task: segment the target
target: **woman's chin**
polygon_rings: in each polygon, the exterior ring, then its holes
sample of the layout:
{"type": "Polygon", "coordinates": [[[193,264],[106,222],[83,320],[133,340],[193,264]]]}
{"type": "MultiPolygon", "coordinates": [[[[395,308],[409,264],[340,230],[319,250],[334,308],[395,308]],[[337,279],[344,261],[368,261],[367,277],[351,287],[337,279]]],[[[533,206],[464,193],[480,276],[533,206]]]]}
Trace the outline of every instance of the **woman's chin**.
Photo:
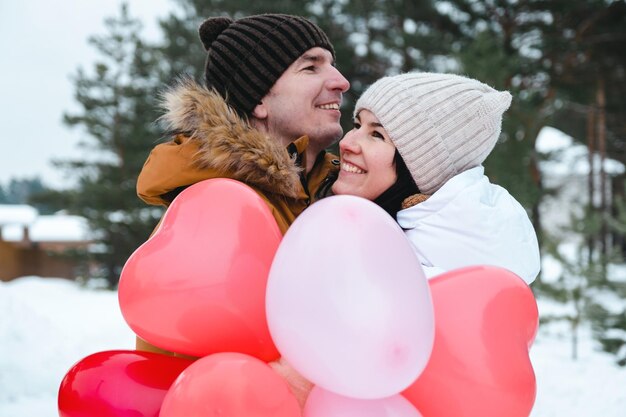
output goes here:
{"type": "Polygon", "coordinates": [[[350,186],[339,180],[337,181],[336,181],[332,188],[332,191],[334,195],[354,195],[354,191],[353,193],[350,186]]]}

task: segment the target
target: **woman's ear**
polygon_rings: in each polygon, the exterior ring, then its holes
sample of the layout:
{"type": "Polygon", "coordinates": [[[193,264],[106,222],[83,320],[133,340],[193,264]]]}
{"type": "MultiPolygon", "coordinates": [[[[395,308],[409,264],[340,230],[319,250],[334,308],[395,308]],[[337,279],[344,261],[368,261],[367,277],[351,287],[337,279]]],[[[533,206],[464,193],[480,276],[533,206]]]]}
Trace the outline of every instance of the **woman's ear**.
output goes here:
{"type": "Polygon", "coordinates": [[[262,120],[266,119],[268,116],[268,112],[267,108],[263,102],[264,101],[260,101],[255,107],[252,112],[252,116],[257,119],[262,120]]]}

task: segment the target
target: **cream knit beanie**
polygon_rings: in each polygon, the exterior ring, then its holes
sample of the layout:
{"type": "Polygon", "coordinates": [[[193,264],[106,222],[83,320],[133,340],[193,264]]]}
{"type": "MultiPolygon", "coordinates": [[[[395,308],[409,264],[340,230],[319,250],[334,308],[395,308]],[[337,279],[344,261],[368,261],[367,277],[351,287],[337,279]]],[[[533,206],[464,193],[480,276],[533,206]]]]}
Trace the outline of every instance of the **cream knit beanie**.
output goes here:
{"type": "Polygon", "coordinates": [[[510,105],[512,97],[508,92],[500,92],[476,80],[452,74],[422,73],[407,73],[380,79],[367,89],[358,100],[355,107],[355,116],[362,109],[370,110],[382,124],[401,155],[420,191],[425,194],[432,194],[452,177],[466,170],[480,165],[492,150],[501,132],[502,115],[510,105]]]}

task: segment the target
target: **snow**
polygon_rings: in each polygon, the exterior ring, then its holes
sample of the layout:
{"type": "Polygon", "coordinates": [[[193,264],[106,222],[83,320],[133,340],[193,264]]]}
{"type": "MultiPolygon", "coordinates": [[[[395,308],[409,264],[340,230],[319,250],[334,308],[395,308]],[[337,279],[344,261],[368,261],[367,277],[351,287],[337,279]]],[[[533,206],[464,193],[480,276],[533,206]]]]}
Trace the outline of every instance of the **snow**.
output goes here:
{"type": "MultiPolygon", "coordinates": [[[[536,141],[535,148],[544,159],[539,163],[544,188],[554,193],[543,196],[540,207],[543,228],[545,233],[564,242],[571,241],[577,237],[571,230],[572,217],[581,218],[589,201],[589,175],[593,167],[592,179],[595,191],[593,197],[593,201],[596,207],[600,207],[602,178],[599,172],[601,159],[597,152],[592,155],[592,167],[590,165],[588,148],[584,144],[577,142],[570,136],[554,128],[548,126],[541,129],[536,141]]],[[[624,174],[626,167],[620,161],[604,158],[603,170],[609,177],[624,174]]],[[[610,201],[612,193],[610,183],[606,183],[605,190],[607,197],[610,201]]]]}
{"type": "Polygon", "coordinates": [[[36,218],[38,214],[37,210],[29,205],[21,204],[15,204],[11,205],[7,204],[0,204],[0,226],[5,225],[16,224],[23,225],[32,223],[36,218]]]}
{"type": "MultiPolygon", "coordinates": [[[[537,137],[535,148],[539,153],[550,155],[550,159],[541,163],[542,171],[549,172],[553,176],[587,175],[589,172],[589,159],[587,147],[580,143],[574,142],[573,138],[558,130],[549,126],[543,128],[537,137]]],[[[604,171],[612,175],[618,175],[624,173],[625,169],[624,165],[620,162],[609,158],[605,158],[604,163],[604,171]]],[[[594,155],[594,165],[599,167],[600,161],[599,155],[594,155]]]]}
{"type": "Polygon", "coordinates": [[[589,330],[585,329],[579,336],[578,361],[571,360],[571,347],[565,329],[559,332],[544,330],[540,332],[531,350],[531,358],[536,374],[538,389],[537,399],[531,417],[588,417],[592,416],[615,417],[623,417],[626,409],[626,368],[621,368],[614,364],[614,357],[598,351],[591,339],[589,330]]]}
{"type": "Polygon", "coordinates": [[[51,215],[39,215],[38,210],[29,205],[21,204],[0,204],[0,235],[2,240],[10,242],[21,242],[24,238],[25,227],[28,229],[28,237],[31,242],[82,242],[90,240],[91,235],[88,222],[85,218],[74,215],[69,215],[62,211],[51,215]]]}
{"type": "MultiPolygon", "coordinates": [[[[34,242],[76,242],[85,241],[90,239],[89,226],[87,220],[81,216],[59,214],[53,215],[40,215],[28,223],[29,235],[29,239],[34,242]]],[[[23,240],[24,236],[24,225],[11,224],[3,227],[2,238],[7,241],[19,242],[23,240]]]]}
{"type": "Polygon", "coordinates": [[[573,141],[571,137],[557,129],[550,127],[545,127],[541,129],[536,141],[535,148],[539,153],[549,153],[565,149],[571,146],[573,141]]]}
{"type": "Polygon", "coordinates": [[[57,417],[56,398],[59,385],[64,375],[75,362],[92,353],[115,349],[133,349],[134,337],[122,318],[115,292],[82,288],[74,282],[57,278],[24,277],[0,285],[0,417],[57,417]]]}
{"type": "MultiPolygon", "coordinates": [[[[134,337],[121,316],[115,292],[81,287],[74,282],[53,278],[25,277],[6,283],[0,283],[0,417],[57,417],[56,395],[61,379],[73,364],[91,353],[115,349],[133,349],[134,337]]],[[[589,329],[582,328],[577,361],[571,359],[568,329],[560,324],[541,325],[536,341],[531,350],[531,358],[537,375],[538,389],[536,404],[531,417],[586,417],[600,415],[604,417],[622,417],[626,408],[626,368],[621,368],[614,364],[614,357],[601,352],[591,338],[589,329]]],[[[539,300],[540,315],[550,312],[551,305],[539,300]]]]}

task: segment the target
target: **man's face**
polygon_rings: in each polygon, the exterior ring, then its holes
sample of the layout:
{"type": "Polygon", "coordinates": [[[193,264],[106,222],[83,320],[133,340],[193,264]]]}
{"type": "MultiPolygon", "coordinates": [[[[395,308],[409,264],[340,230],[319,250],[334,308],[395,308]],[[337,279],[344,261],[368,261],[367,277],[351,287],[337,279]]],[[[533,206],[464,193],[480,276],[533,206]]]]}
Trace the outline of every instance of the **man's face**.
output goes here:
{"type": "Polygon", "coordinates": [[[254,118],[271,134],[287,144],[301,136],[308,135],[310,140],[310,146],[322,150],[341,138],[343,132],[340,123],[342,94],[349,89],[350,84],[335,67],[332,55],[329,51],[320,47],[315,47],[308,50],[288,67],[253,112],[254,118]]]}

